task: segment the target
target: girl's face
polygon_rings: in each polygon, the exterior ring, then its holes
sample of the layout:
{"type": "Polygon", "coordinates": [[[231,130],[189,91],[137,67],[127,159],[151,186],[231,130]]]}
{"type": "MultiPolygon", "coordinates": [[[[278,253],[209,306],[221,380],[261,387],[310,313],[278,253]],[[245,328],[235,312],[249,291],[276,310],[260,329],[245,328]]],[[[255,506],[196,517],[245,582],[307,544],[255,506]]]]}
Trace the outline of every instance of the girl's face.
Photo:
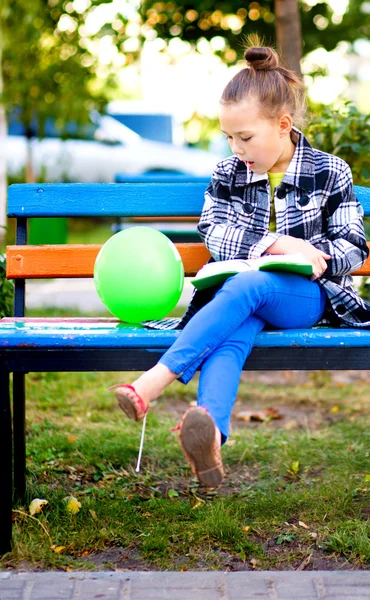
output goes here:
{"type": "Polygon", "coordinates": [[[220,105],[219,117],[222,130],[229,142],[231,150],[240,160],[244,161],[251,170],[257,173],[276,172],[284,172],[288,166],[294,153],[295,147],[289,135],[292,128],[292,119],[289,114],[285,114],[275,119],[262,119],[257,100],[250,98],[246,98],[242,102],[225,104],[220,105]]]}

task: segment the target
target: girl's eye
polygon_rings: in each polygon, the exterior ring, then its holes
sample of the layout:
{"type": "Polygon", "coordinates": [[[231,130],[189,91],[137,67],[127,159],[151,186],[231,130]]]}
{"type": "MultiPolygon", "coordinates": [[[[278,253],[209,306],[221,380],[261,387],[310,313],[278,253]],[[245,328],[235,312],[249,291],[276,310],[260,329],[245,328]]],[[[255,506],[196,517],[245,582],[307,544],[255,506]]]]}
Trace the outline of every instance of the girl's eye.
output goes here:
{"type": "Polygon", "coordinates": [[[249,141],[251,138],[252,137],[247,137],[249,138],[241,138],[242,141],[245,142],[249,141]]]}

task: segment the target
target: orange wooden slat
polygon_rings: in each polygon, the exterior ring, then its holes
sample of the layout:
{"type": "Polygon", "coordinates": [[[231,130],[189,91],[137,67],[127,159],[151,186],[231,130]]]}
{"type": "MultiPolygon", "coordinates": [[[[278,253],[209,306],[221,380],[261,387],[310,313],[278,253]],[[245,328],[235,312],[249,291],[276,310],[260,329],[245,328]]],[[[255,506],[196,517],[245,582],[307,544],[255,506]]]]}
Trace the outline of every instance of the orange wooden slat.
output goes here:
{"type": "MultiPolygon", "coordinates": [[[[7,256],[6,265],[8,278],[45,278],[82,277],[87,278],[93,275],[94,264],[101,245],[83,245],[23,246],[7,246],[7,256]]],[[[210,254],[204,245],[200,243],[178,243],[176,245],[183,260],[186,276],[192,276],[208,261],[210,254]]],[[[361,268],[353,272],[353,275],[370,275],[370,257],[361,268]]]]}
{"type": "MultiPolygon", "coordinates": [[[[39,278],[92,277],[96,257],[102,245],[60,245],[26,246],[21,245],[17,246],[8,246],[6,256],[7,278],[39,278]]],[[[193,275],[206,263],[210,256],[209,252],[202,243],[178,243],[177,246],[184,264],[185,274],[189,276],[193,275]]]]}

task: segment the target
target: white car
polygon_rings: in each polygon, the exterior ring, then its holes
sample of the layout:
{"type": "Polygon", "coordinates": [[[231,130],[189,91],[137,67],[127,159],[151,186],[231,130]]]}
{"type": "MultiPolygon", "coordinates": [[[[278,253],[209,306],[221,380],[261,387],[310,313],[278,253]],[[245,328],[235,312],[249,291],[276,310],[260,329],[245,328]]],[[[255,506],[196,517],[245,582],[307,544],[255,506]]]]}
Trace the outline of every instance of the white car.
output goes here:
{"type": "MultiPolygon", "coordinates": [[[[210,176],[220,156],[210,152],[145,139],[112,117],[98,115],[93,141],[55,138],[33,139],[29,142],[36,181],[103,182],[113,182],[117,173],[141,174],[152,170],[181,172],[198,176],[210,176]]],[[[25,168],[27,153],[27,142],[24,136],[14,136],[8,135],[6,151],[8,174],[15,177],[25,168]]]]}

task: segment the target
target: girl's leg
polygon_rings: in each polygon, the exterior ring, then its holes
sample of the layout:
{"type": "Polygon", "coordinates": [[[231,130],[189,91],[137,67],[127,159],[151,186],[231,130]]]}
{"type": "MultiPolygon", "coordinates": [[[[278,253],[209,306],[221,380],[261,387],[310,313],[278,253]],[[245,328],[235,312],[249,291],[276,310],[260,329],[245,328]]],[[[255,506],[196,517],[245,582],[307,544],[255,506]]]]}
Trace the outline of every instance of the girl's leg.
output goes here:
{"type": "Polygon", "coordinates": [[[266,322],[280,328],[307,328],[319,321],[324,311],[326,299],[318,285],[305,285],[305,279],[300,287],[301,295],[294,296],[286,293],[286,288],[282,279],[280,289],[275,288],[275,293],[271,293],[265,303],[232,334],[209,355],[202,363],[198,391],[198,404],[209,411],[222,435],[222,442],[226,441],[228,434],[232,408],[236,398],[241,373],[244,363],[251,351],[255,337],[263,328],[266,322]]]}
{"type": "Polygon", "coordinates": [[[240,376],[245,362],[251,351],[256,335],[263,329],[265,322],[262,318],[252,315],[226,340],[205,359],[201,366],[198,389],[197,405],[207,409],[214,421],[216,426],[221,433],[221,443],[225,442],[229,434],[229,425],[233,406],[236,398],[240,380],[240,376]]]}
{"type": "MultiPolygon", "coordinates": [[[[161,394],[166,386],[177,378],[185,384],[189,381],[201,363],[251,315],[264,308],[275,311],[277,306],[286,307],[288,298],[295,298],[299,306],[301,297],[312,297],[313,301],[323,294],[316,282],[311,282],[300,275],[251,271],[238,274],[228,279],[212,300],[191,319],[172,346],[162,357],[157,365],[142,375],[133,385],[146,404],[161,394]],[[271,307],[271,297],[276,297],[274,306],[271,307]]],[[[316,321],[311,319],[306,326],[313,325],[316,321]]]]}

